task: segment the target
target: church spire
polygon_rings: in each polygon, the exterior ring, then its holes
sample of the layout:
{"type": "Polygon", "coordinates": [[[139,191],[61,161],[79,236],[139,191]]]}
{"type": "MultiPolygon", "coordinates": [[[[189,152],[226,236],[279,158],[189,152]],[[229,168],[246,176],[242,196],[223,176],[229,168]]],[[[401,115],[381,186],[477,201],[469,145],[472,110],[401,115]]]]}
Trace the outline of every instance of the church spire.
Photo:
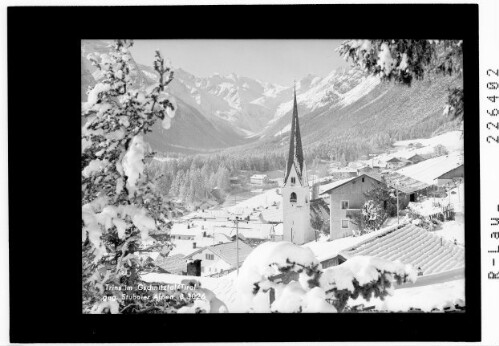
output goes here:
{"type": "Polygon", "coordinates": [[[294,101],[292,118],[290,140],[289,153],[287,161],[287,168],[285,177],[284,184],[286,184],[291,171],[294,165],[300,182],[301,184],[305,183],[302,181],[303,177],[304,162],[302,145],[299,126],[298,113],[296,95],[296,85],[294,88],[294,101]]]}

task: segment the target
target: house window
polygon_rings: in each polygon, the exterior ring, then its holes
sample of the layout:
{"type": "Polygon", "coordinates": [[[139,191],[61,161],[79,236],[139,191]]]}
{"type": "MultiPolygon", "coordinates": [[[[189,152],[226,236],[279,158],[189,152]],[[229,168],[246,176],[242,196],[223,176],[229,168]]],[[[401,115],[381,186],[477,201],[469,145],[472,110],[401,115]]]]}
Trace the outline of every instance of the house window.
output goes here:
{"type": "Polygon", "coordinates": [[[292,192],[290,198],[290,202],[297,202],[297,196],[295,192],[292,192]]]}
{"type": "Polygon", "coordinates": [[[341,227],[344,228],[349,228],[349,220],[347,219],[343,220],[341,220],[341,227]]]}
{"type": "Polygon", "coordinates": [[[349,201],[347,200],[345,201],[341,201],[341,209],[349,209],[349,201]]]}
{"type": "Polygon", "coordinates": [[[365,177],[362,177],[362,181],[364,184],[365,180],[365,177]]]}
{"type": "Polygon", "coordinates": [[[206,254],[206,257],[204,257],[208,260],[214,260],[214,254],[206,254]]]}
{"type": "Polygon", "coordinates": [[[296,180],[295,177],[291,177],[291,183],[294,184],[295,184],[296,180]]]}

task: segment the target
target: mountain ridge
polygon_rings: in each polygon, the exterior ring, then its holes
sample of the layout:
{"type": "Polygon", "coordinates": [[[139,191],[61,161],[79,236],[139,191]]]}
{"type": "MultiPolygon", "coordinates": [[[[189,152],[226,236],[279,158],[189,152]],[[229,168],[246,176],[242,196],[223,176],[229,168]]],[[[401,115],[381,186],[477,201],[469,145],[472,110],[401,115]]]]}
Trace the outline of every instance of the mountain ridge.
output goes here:
{"type": "MultiPolygon", "coordinates": [[[[209,152],[233,147],[252,148],[271,146],[278,147],[284,144],[289,127],[293,96],[293,87],[270,83],[232,73],[225,76],[215,73],[207,77],[198,77],[181,68],[175,68],[173,80],[167,90],[177,101],[178,109],[169,132],[156,125],[146,139],[156,151],[209,152]]],[[[375,134],[411,127],[426,126],[430,130],[418,131],[419,136],[444,125],[440,120],[445,103],[447,88],[463,82],[455,78],[443,77],[425,86],[419,81],[410,88],[380,81],[378,77],[366,76],[361,70],[340,68],[332,71],[324,77],[309,74],[296,82],[296,90],[300,123],[305,143],[314,144],[348,133],[366,133],[366,125],[375,134]]],[[[84,90],[99,80],[99,74],[86,58],[89,53],[104,53],[109,49],[106,41],[82,41],[82,102],[85,98],[84,90]]],[[[139,87],[153,84],[158,78],[152,67],[136,63],[132,58],[131,64],[136,68],[136,83],[139,87]]]]}

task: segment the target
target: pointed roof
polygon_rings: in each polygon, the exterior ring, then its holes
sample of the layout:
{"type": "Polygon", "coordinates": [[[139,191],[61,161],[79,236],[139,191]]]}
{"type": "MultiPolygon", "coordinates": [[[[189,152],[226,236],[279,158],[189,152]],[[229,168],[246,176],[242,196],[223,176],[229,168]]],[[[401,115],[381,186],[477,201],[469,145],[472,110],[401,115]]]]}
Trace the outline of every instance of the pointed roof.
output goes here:
{"type": "Polygon", "coordinates": [[[304,166],[304,159],[299,125],[297,104],[296,95],[296,87],[294,90],[294,102],[292,119],[291,128],[290,140],[289,153],[287,161],[287,166],[284,184],[286,184],[289,175],[294,165],[298,175],[298,179],[302,183],[302,177],[304,166]]]}

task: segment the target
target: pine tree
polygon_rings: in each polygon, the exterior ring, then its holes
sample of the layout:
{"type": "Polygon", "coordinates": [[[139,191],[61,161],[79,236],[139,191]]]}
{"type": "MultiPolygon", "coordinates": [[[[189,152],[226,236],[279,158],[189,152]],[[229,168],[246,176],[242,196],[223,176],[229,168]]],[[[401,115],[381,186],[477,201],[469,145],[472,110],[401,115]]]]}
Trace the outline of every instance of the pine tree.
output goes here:
{"type": "Polygon", "coordinates": [[[148,232],[165,228],[166,203],[154,190],[154,184],[144,172],[144,160],[148,155],[148,150],[142,136],[149,131],[157,119],[161,120],[164,128],[169,128],[175,107],[164,90],[173,79],[173,72],[165,65],[160,53],[156,52],[154,67],[159,76],[159,82],[146,90],[137,89],[133,79],[133,67],[129,50],[134,42],[126,40],[117,40],[108,54],[93,54],[88,58],[102,73],[103,77],[88,93],[88,101],[82,106],[82,115],[87,119],[82,131],[82,153],[81,157],[82,179],[82,267],[83,313],[136,313],[145,311],[168,312],[185,303],[160,301],[147,301],[122,299],[121,291],[107,289],[108,285],[126,285],[132,289],[129,294],[143,294],[137,289],[143,264],[135,253],[142,245],[154,243],[148,232]]]}
{"type": "MultiPolygon", "coordinates": [[[[421,80],[438,74],[445,75],[456,75],[461,76],[463,54],[462,41],[458,40],[416,40],[406,39],[386,40],[348,40],[342,43],[338,50],[340,55],[351,61],[371,75],[378,75],[384,80],[388,81],[392,80],[410,86],[413,80],[421,80]]],[[[455,118],[462,120],[464,115],[463,110],[464,100],[463,87],[449,89],[447,105],[444,111],[444,115],[450,114],[455,118]]]]}

